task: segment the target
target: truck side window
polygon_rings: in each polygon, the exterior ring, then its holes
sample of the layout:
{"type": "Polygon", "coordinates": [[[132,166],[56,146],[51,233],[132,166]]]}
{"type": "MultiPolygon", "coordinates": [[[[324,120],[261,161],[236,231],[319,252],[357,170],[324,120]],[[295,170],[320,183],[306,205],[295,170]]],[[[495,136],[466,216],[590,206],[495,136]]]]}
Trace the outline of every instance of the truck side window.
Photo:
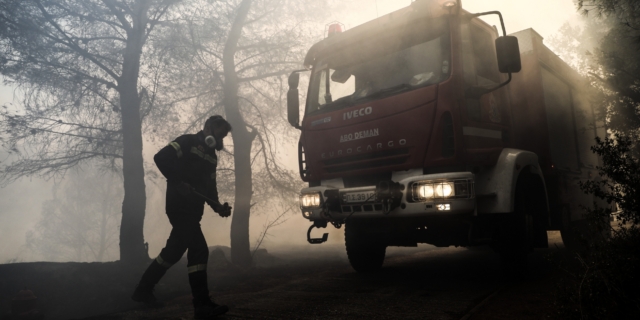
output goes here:
{"type": "MultiPolygon", "coordinates": [[[[476,75],[474,52],[469,29],[469,23],[462,25],[461,30],[463,75],[464,77],[465,86],[475,86],[477,82],[476,75]]],[[[481,106],[479,100],[471,99],[467,99],[466,103],[467,115],[470,119],[479,120],[481,119],[481,106]]]]}
{"type": "MultiPolygon", "coordinates": [[[[466,86],[479,86],[489,88],[493,87],[499,84],[500,80],[494,43],[492,35],[480,27],[471,22],[462,25],[461,31],[462,45],[463,73],[466,86]]],[[[482,116],[481,111],[481,105],[478,100],[468,99],[466,104],[468,117],[475,120],[481,120],[482,116]]]]}
{"type": "Polygon", "coordinates": [[[492,87],[500,83],[500,77],[498,68],[494,42],[491,35],[487,32],[479,27],[472,24],[470,32],[473,45],[476,70],[477,84],[475,85],[492,87]]]}

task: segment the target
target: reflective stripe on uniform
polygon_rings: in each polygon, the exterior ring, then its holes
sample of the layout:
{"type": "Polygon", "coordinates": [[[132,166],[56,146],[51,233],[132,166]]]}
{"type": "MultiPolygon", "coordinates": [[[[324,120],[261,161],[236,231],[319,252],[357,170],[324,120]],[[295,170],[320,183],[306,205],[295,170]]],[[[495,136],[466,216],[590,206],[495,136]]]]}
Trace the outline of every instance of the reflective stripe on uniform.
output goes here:
{"type": "Polygon", "coordinates": [[[217,160],[208,155],[206,155],[205,154],[204,159],[210,162],[215,165],[217,164],[217,160]]]}
{"type": "Polygon", "coordinates": [[[198,264],[196,265],[188,266],[188,273],[192,273],[200,271],[202,271],[206,270],[207,265],[205,264],[198,264]]]}
{"type": "Polygon", "coordinates": [[[193,153],[197,155],[215,165],[216,163],[217,165],[217,160],[207,154],[205,154],[201,151],[195,147],[192,147],[191,149],[191,153],[193,153]]]}
{"type": "Polygon", "coordinates": [[[170,145],[176,150],[178,158],[180,158],[182,157],[182,153],[180,145],[176,142],[174,141],[169,144],[170,145]]]}
{"type": "Polygon", "coordinates": [[[170,268],[173,264],[173,263],[168,262],[163,259],[159,254],[156,259],[155,259],[157,263],[166,268],[170,268]]]}

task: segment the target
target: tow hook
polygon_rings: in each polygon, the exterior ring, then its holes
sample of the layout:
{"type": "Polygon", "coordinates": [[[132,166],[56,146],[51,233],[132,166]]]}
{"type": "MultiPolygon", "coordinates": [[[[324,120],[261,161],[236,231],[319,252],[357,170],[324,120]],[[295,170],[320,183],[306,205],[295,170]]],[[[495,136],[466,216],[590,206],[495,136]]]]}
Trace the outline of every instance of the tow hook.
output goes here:
{"type": "Polygon", "coordinates": [[[310,226],[307,232],[307,241],[311,244],[320,244],[326,242],[328,238],[328,233],[324,233],[322,237],[323,238],[311,238],[311,232],[313,228],[326,228],[328,222],[324,221],[315,221],[314,224],[310,226]]]}

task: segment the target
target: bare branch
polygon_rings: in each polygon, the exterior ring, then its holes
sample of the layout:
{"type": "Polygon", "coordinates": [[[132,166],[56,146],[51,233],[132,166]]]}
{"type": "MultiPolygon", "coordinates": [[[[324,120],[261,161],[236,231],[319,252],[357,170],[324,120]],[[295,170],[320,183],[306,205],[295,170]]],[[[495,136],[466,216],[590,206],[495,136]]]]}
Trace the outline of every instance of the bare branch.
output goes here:
{"type": "Polygon", "coordinates": [[[114,4],[112,0],[102,0],[102,1],[109,9],[116,17],[120,22],[124,30],[125,29],[128,33],[132,30],[132,26],[131,25],[124,15],[124,13],[117,8],[114,4]]]}
{"type": "Polygon", "coordinates": [[[107,67],[103,64],[95,59],[95,57],[85,50],[79,47],[73,40],[55,21],[38,0],[36,0],[37,5],[40,10],[45,18],[67,41],[63,41],[60,39],[43,31],[35,25],[34,28],[35,30],[53,40],[70,48],[82,56],[91,61],[97,66],[103,70],[113,78],[117,80],[120,78],[111,69],[107,67]]]}
{"type": "Polygon", "coordinates": [[[238,81],[241,82],[248,82],[252,81],[265,79],[267,78],[280,76],[289,74],[290,70],[282,70],[280,71],[262,74],[256,76],[243,78],[239,78],[238,81]]]}

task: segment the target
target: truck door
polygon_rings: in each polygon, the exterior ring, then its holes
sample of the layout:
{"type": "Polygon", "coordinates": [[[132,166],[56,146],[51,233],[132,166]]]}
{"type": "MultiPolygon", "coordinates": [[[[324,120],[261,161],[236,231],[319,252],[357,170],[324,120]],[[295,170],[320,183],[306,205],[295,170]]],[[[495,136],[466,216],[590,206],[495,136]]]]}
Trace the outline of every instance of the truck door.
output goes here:
{"type": "MultiPolygon", "coordinates": [[[[493,164],[509,139],[507,106],[508,104],[506,87],[497,90],[484,95],[478,99],[465,97],[462,113],[463,136],[469,162],[481,164],[493,164]]],[[[464,82],[464,90],[471,87],[476,86],[491,88],[498,86],[504,80],[498,69],[494,42],[495,32],[473,20],[461,26],[462,54],[462,59],[464,82]]]]}

